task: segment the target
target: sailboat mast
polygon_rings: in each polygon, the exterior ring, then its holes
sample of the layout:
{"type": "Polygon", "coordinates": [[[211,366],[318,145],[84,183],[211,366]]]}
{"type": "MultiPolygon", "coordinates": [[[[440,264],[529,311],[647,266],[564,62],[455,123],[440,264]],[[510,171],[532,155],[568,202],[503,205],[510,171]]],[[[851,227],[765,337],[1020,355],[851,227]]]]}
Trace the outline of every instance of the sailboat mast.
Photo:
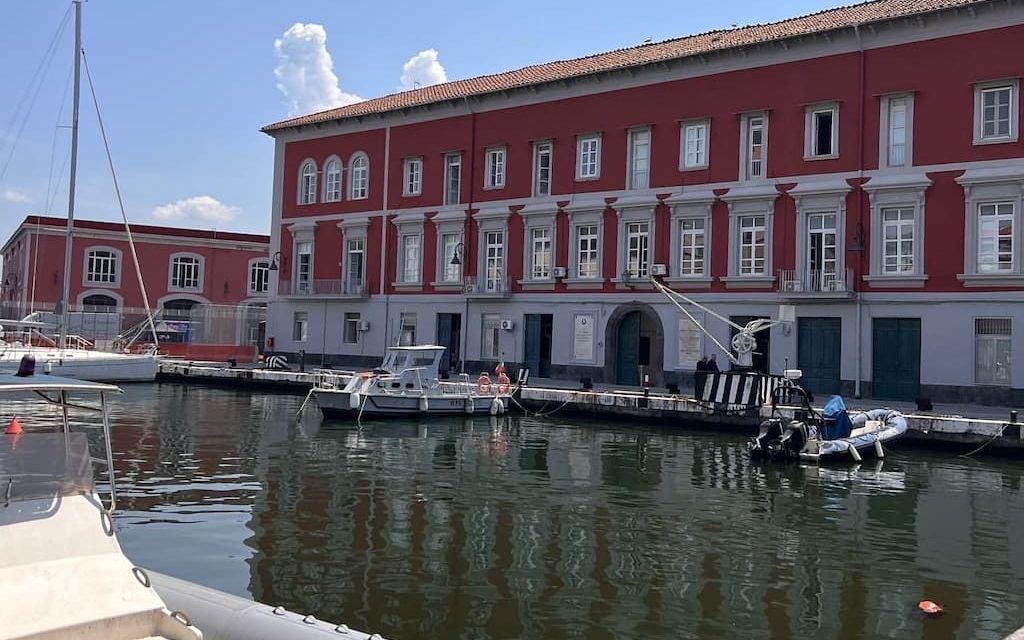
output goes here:
{"type": "Polygon", "coordinates": [[[59,330],[59,340],[58,345],[59,349],[64,349],[68,330],[68,311],[70,294],[73,227],[76,185],[79,115],[80,91],[81,34],[81,0],[74,0],[75,18],[74,77],[69,191],[68,202],[67,227],[64,261],[64,277],[60,305],[59,330]]]}

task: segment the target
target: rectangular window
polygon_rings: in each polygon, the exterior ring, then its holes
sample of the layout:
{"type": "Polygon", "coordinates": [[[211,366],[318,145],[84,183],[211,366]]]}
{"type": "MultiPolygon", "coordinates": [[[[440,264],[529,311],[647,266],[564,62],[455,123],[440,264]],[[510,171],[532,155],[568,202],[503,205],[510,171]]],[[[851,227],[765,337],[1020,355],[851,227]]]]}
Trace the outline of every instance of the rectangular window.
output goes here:
{"type": "Polygon", "coordinates": [[[504,291],[504,231],[489,231],[484,234],[485,242],[485,290],[490,293],[504,291]]]}
{"type": "Polygon", "coordinates": [[[344,286],[345,284],[345,294],[358,294],[362,292],[364,277],[365,253],[365,239],[361,238],[352,238],[346,241],[346,254],[347,252],[344,286]]]}
{"type": "Polygon", "coordinates": [[[649,222],[636,222],[626,224],[627,249],[626,260],[626,268],[630,276],[644,278],[648,277],[649,257],[649,222]]]}
{"type": "Polygon", "coordinates": [[[975,318],[975,383],[979,384],[1000,385],[1006,386],[1010,385],[1011,379],[1010,373],[1011,367],[1012,327],[1010,318],[975,318]]]}
{"type": "Polygon", "coordinates": [[[684,124],[682,128],[683,169],[693,169],[704,168],[708,166],[708,143],[709,121],[703,121],[684,124]]]}
{"type": "Polygon", "coordinates": [[[404,186],[403,195],[408,196],[415,196],[421,194],[422,177],[422,158],[406,158],[404,166],[404,186]]]}
{"type": "Polygon", "coordinates": [[[412,312],[402,312],[400,315],[400,327],[399,346],[412,346],[416,344],[416,330],[417,320],[416,313],[412,312]]]}
{"type": "Polygon", "coordinates": [[[887,152],[888,166],[893,167],[903,166],[906,164],[907,154],[906,146],[907,142],[907,124],[908,106],[906,97],[895,97],[888,100],[888,131],[887,152]]]}
{"type": "Polygon", "coordinates": [[[200,262],[198,258],[190,257],[175,257],[172,266],[172,286],[176,288],[185,289],[198,289],[200,278],[200,262]]]}
{"type": "Polygon", "coordinates": [[[679,273],[680,277],[697,276],[704,276],[705,254],[705,220],[700,218],[685,218],[680,220],[680,264],[679,273]]]}
{"type": "Polygon", "coordinates": [[[884,274],[911,274],[915,272],[914,255],[914,229],[915,225],[913,208],[901,207],[882,209],[883,243],[882,249],[883,257],[882,270],[884,274]]]}
{"type": "Polygon", "coordinates": [[[308,334],[308,316],[307,312],[294,312],[293,319],[293,340],[297,342],[306,342],[308,334]]]}
{"type": "Polygon", "coordinates": [[[497,314],[482,314],[481,319],[481,326],[482,330],[481,341],[481,358],[488,360],[496,360],[500,358],[500,316],[497,314]]]}
{"type": "Polygon", "coordinates": [[[421,239],[419,235],[403,235],[401,238],[401,281],[404,283],[420,283],[420,241],[421,239]]]}
{"type": "Polygon", "coordinates": [[[552,146],[550,142],[536,143],[534,147],[534,184],[533,195],[536,197],[545,197],[551,195],[552,146]]]}
{"type": "Polygon", "coordinates": [[[592,135],[578,138],[577,179],[595,179],[599,177],[600,173],[600,145],[601,139],[599,135],[592,135]]]}
{"type": "Polygon", "coordinates": [[[739,270],[740,275],[766,275],[766,229],[764,216],[744,216],[739,218],[739,234],[740,255],[739,270]]]}
{"type": "Polygon", "coordinates": [[[1010,139],[1014,132],[1013,121],[1015,85],[1008,85],[979,88],[980,118],[980,134],[976,137],[982,141],[1010,139]]]}
{"type": "Polygon", "coordinates": [[[764,178],[766,174],[766,155],[767,149],[765,131],[766,117],[762,115],[751,115],[743,117],[745,145],[743,151],[744,180],[756,180],[764,178]]]}
{"type": "Polygon", "coordinates": [[[448,233],[442,235],[442,281],[447,283],[460,282],[462,275],[462,267],[461,262],[465,256],[459,255],[460,264],[452,264],[452,259],[460,249],[459,245],[461,242],[461,234],[457,233],[448,233]]]}
{"type": "Polygon", "coordinates": [[[486,155],[485,187],[490,189],[503,188],[505,184],[505,148],[492,148],[487,150],[486,155]]]}
{"type": "Polygon", "coordinates": [[[531,241],[531,265],[530,278],[536,280],[545,280],[550,278],[551,274],[552,247],[551,228],[543,227],[545,228],[533,228],[530,233],[531,241]]]}
{"type": "Polygon", "coordinates": [[[577,241],[577,277],[581,279],[591,279],[598,278],[599,258],[599,230],[597,225],[582,225],[577,227],[576,237],[577,241]]]}
{"type": "Polygon", "coordinates": [[[344,315],[344,324],[343,339],[346,344],[354,344],[358,342],[360,318],[360,313],[346,312],[344,315]]]}
{"type": "Polygon", "coordinates": [[[296,244],[296,293],[311,293],[312,265],[312,242],[300,242],[296,244]]]}
{"type": "Polygon", "coordinates": [[[632,130],[629,135],[629,157],[628,170],[629,178],[627,183],[629,189],[645,189],[649,186],[650,142],[650,129],[632,130]]]}
{"type": "Polygon", "coordinates": [[[264,293],[268,291],[269,279],[269,263],[261,261],[252,264],[250,271],[249,291],[253,293],[264,293]]]}
{"type": "Polygon", "coordinates": [[[807,218],[807,263],[808,275],[816,290],[825,291],[833,290],[838,264],[836,218],[836,213],[808,213],[807,218]]]}
{"type": "Polygon", "coordinates": [[[114,252],[105,250],[95,250],[89,252],[88,256],[87,277],[87,281],[91,283],[115,283],[117,278],[117,257],[114,252]]]}
{"type": "Polygon", "coordinates": [[[1011,201],[999,203],[982,203],[978,205],[978,237],[977,272],[984,273],[1010,271],[1014,270],[1014,205],[1011,201]]]}
{"type": "Polygon", "coordinates": [[[453,205],[460,203],[461,181],[461,154],[455,153],[450,153],[445,156],[445,180],[444,205],[453,205]]]}
{"type": "Polygon", "coordinates": [[[808,108],[805,125],[806,131],[805,157],[809,159],[831,157],[838,155],[837,146],[838,120],[838,106],[831,105],[824,107],[808,108]]]}

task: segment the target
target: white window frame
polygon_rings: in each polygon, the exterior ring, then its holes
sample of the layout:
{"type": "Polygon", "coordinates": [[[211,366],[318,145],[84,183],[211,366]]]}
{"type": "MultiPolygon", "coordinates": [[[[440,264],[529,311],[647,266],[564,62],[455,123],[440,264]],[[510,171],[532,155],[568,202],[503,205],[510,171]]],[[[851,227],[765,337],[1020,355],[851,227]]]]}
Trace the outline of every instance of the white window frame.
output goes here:
{"type": "Polygon", "coordinates": [[[294,256],[293,275],[292,282],[293,286],[292,291],[293,294],[311,294],[313,290],[314,244],[312,234],[306,236],[294,238],[294,256]],[[304,263],[302,256],[308,255],[308,271],[303,270],[304,263]],[[302,250],[308,247],[308,251],[302,250]],[[303,276],[304,272],[306,276],[304,280],[303,276]]]}
{"type": "Polygon", "coordinates": [[[893,182],[886,182],[880,177],[874,178],[862,187],[869,194],[871,209],[871,218],[870,259],[870,274],[863,278],[873,287],[923,287],[927,277],[924,264],[925,226],[925,194],[932,181],[923,173],[915,173],[893,182]],[[885,236],[884,211],[894,209],[913,209],[913,272],[885,272],[885,236]]]}
{"type": "Polygon", "coordinates": [[[443,205],[456,205],[461,203],[462,165],[462,154],[459,152],[451,152],[444,155],[444,168],[443,205]],[[452,167],[457,167],[457,182],[455,192],[455,198],[451,198],[452,167]]]}
{"type": "Polygon", "coordinates": [[[402,311],[399,317],[399,329],[398,344],[401,346],[413,346],[417,344],[417,316],[416,312],[402,311]]]}
{"type": "Polygon", "coordinates": [[[1020,272],[1020,247],[1016,239],[1019,234],[1017,227],[1019,215],[1017,203],[1012,200],[991,200],[977,203],[976,233],[977,243],[975,263],[977,273],[987,275],[1020,272]],[[992,262],[982,262],[983,246],[987,238],[982,233],[983,223],[990,220],[995,222],[995,233],[991,235],[992,251],[992,262]],[[1001,221],[1009,221],[1009,234],[1002,234],[1001,221]],[[1001,245],[1005,239],[1010,245],[1008,252],[1004,251],[1001,245]],[[1009,262],[1000,259],[1008,253],[1009,262]]]}
{"type": "MultiPolygon", "coordinates": [[[[123,254],[121,250],[113,247],[96,245],[88,247],[85,251],[84,255],[83,274],[83,286],[88,287],[111,288],[116,288],[120,286],[121,282],[122,260],[123,254]],[[94,279],[91,277],[93,273],[91,269],[92,255],[98,252],[106,252],[110,254],[109,259],[113,264],[113,272],[110,280],[94,279]]],[[[96,259],[101,259],[98,255],[96,259]]]]}
{"type": "Polygon", "coordinates": [[[617,266],[615,282],[621,284],[629,283],[634,284],[638,281],[647,281],[654,259],[656,240],[654,210],[654,206],[643,206],[618,209],[616,213],[618,218],[618,237],[620,241],[617,248],[617,266]],[[646,234],[632,233],[633,225],[646,225],[646,234]],[[632,254],[636,254],[639,269],[630,269],[632,254]],[[632,243],[632,238],[637,238],[637,243],[632,243]]]}
{"type": "Polygon", "coordinates": [[[596,180],[600,178],[601,168],[601,134],[594,133],[577,136],[576,169],[576,181],[596,180]]]}
{"type": "Polygon", "coordinates": [[[675,275],[682,279],[706,277],[708,266],[708,238],[707,219],[702,216],[689,216],[680,218],[677,223],[677,237],[679,258],[674,262],[678,270],[675,275]]]}
{"type": "Polygon", "coordinates": [[[626,190],[641,190],[649,188],[650,182],[651,167],[652,135],[650,127],[629,129],[627,144],[626,190]],[[645,153],[640,153],[641,149],[645,153]]]}
{"type": "Polygon", "coordinates": [[[501,334],[500,327],[501,318],[500,314],[492,313],[485,313],[481,315],[481,337],[480,356],[482,361],[497,361],[501,358],[500,343],[500,338],[501,334]]]}
{"type": "Polygon", "coordinates": [[[333,156],[328,158],[324,165],[324,185],[323,202],[336,202],[341,200],[341,190],[343,170],[343,164],[338,156],[333,156]],[[337,169],[332,171],[332,165],[337,169]]]}
{"type": "Polygon", "coordinates": [[[881,207],[880,212],[880,275],[895,276],[915,275],[920,267],[917,263],[918,243],[915,236],[917,228],[916,212],[914,207],[903,206],[881,207]],[[889,235],[889,228],[895,229],[895,237],[890,240],[889,235]],[[895,253],[891,255],[889,250],[891,244],[895,245],[895,253]],[[895,268],[890,268],[890,257],[895,261],[895,268]],[[904,244],[910,242],[910,250],[906,252],[904,244]],[[909,230],[909,240],[903,235],[909,230]],[[909,270],[905,265],[909,259],[909,270]]]}
{"type": "Polygon", "coordinates": [[[463,242],[463,235],[461,231],[440,233],[439,235],[439,241],[441,261],[441,267],[438,272],[440,277],[438,279],[440,283],[451,284],[460,284],[462,281],[462,268],[465,259],[465,255],[460,255],[459,259],[462,264],[451,264],[452,258],[457,252],[459,244],[465,246],[463,242]]]}
{"type": "Polygon", "coordinates": [[[553,290],[555,281],[553,270],[556,265],[558,232],[556,224],[557,208],[536,207],[520,209],[519,214],[523,221],[524,230],[522,252],[523,276],[519,283],[525,290],[553,290]],[[541,231],[547,232],[547,250],[548,258],[545,272],[542,262],[538,264],[536,251],[538,244],[543,247],[544,241],[534,236],[541,231]]]}
{"type": "Polygon", "coordinates": [[[422,232],[404,231],[399,234],[398,269],[398,283],[405,285],[422,285],[422,245],[423,237],[422,232]]]}
{"type": "Polygon", "coordinates": [[[722,198],[729,204],[728,275],[720,279],[729,287],[741,288],[770,286],[775,280],[773,273],[774,204],[779,194],[773,185],[765,185],[756,192],[730,197],[728,193],[722,198]],[[763,216],[765,231],[765,267],[763,273],[751,274],[741,274],[741,219],[751,216],[763,216]]]}
{"type": "Polygon", "coordinates": [[[554,259],[554,232],[552,226],[536,226],[527,228],[527,236],[528,252],[530,256],[526,279],[533,281],[550,281],[552,277],[552,271],[554,259]]]}
{"type": "Polygon", "coordinates": [[[480,232],[483,266],[481,273],[483,274],[482,291],[490,293],[495,293],[503,291],[507,267],[506,252],[507,234],[505,229],[492,229],[480,232]]]}
{"type": "Polygon", "coordinates": [[[974,87],[975,94],[974,103],[974,129],[973,144],[978,145],[1012,143],[1018,141],[1020,116],[1019,109],[1019,80],[1015,78],[976,83],[974,87]],[[1008,134],[995,134],[987,136],[984,133],[984,96],[1002,88],[1008,89],[1010,94],[1008,134]]]}
{"type": "Polygon", "coordinates": [[[840,111],[838,102],[826,102],[805,107],[805,137],[804,160],[809,161],[834,159],[839,157],[839,121],[840,111]],[[829,114],[831,118],[831,129],[829,141],[830,148],[828,153],[822,153],[817,147],[818,142],[819,114],[829,114]]]}
{"type": "Polygon", "coordinates": [[[202,255],[192,252],[178,252],[171,254],[169,261],[168,284],[168,291],[181,292],[198,292],[200,293],[204,291],[205,260],[202,255]],[[175,284],[175,266],[178,261],[187,258],[194,260],[195,276],[195,286],[186,286],[179,284],[175,284]]]}
{"type": "Polygon", "coordinates": [[[908,167],[913,166],[913,145],[914,93],[900,93],[882,96],[880,103],[880,114],[879,167],[887,168],[908,167]],[[894,105],[902,102],[904,114],[904,132],[903,157],[902,162],[894,158],[894,149],[892,145],[893,131],[893,113],[894,105]]]}
{"type": "Polygon", "coordinates": [[[466,218],[465,211],[452,209],[437,213],[430,219],[435,228],[436,252],[433,287],[443,289],[448,288],[461,290],[464,282],[464,268],[468,257],[465,247],[464,231],[466,218]],[[458,245],[462,245],[459,265],[451,265],[451,260],[453,253],[458,245]]]}
{"type": "Polygon", "coordinates": [[[403,165],[403,197],[419,196],[422,192],[422,180],[423,158],[418,156],[406,158],[403,165]]]}
{"type": "Polygon", "coordinates": [[[677,197],[669,204],[673,206],[670,230],[670,250],[667,283],[677,286],[695,288],[705,288],[710,286],[713,280],[711,276],[712,226],[712,208],[716,198],[711,190],[703,190],[677,197]],[[699,235],[703,235],[703,267],[700,273],[684,273],[682,269],[683,258],[682,241],[686,221],[694,221],[699,219],[704,227],[699,235]]]}
{"type": "Polygon", "coordinates": [[[1012,317],[975,317],[974,322],[974,383],[980,385],[1002,386],[1007,387],[1012,385],[1013,323],[1012,317]],[[1001,376],[994,372],[983,371],[982,368],[980,347],[986,343],[990,344],[990,350],[994,355],[1001,351],[1006,354],[1008,362],[1004,363],[1005,375],[1001,376]],[[978,332],[986,328],[993,330],[1002,328],[994,324],[1006,322],[1006,331],[997,333],[993,331],[978,332]],[[992,375],[978,375],[988,372],[992,375]]]}
{"type": "Polygon", "coordinates": [[[499,189],[504,188],[505,184],[506,164],[506,149],[502,146],[497,147],[491,147],[486,150],[485,161],[484,189],[499,189]]]}
{"type": "Polygon", "coordinates": [[[293,311],[293,325],[292,340],[296,343],[306,343],[308,340],[308,318],[309,314],[305,311],[293,311]]]}
{"type": "Polygon", "coordinates": [[[552,195],[553,148],[552,141],[543,141],[535,142],[533,146],[533,168],[532,183],[533,187],[532,192],[533,197],[547,197],[552,195]],[[547,168],[543,167],[541,161],[545,156],[547,159],[547,168]],[[546,190],[541,188],[542,184],[546,186],[546,190]],[[544,175],[546,171],[546,178],[544,175]]]}
{"type": "Polygon", "coordinates": [[[760,111],[743,114],[740,119],[741,125],[740,148],[740,181],[756,182],[766,180],[768,175],[769,125],[769,117],[767,111],[760,111]],[[755,174],[753,170],[753,161],[752,132],[753,122],[760,118],[760,144],[759,173],[755,174]]]}
{"type": "Polygon", "coordinates": [[[361,316],[359,312],[343,312],[343,333],[342,340],[343,344],[358,344],[361,331],[360,330],[361,316]]]}
{"type": "Polygon", "coordinates": [[[1022,219],[1024,208],[1024,174],[1017,167],[1003,167],[970,169],[955,180],[964,187],[965,195],[964,273],[957,276],[967,286],[1024,285],[1024,237],[1022,219]],[[980,269],[978,260],[980,216],[981,206],[996,203],[1013,203],[1012,251],[1013,249],[1012,269],[1004,270],[984,271],[980,269]]]}
{"type": "Polygon", "coordinates": [[[269,291],[270,277],[269,260],[266,258],[255,258],[248,261],[248,276],[247,293],[251,296],[265,296],[269,291]],[[263,272],[263,288],[253,286],[258,284],[259,273],[263,272]]]}
{"type": "Polygon", "coordinates": [[[312,159],[306,159],[300,164],[297,200],[298,205],[308,205],[316,203],[317,185],[317,163],[312,159]]]}
{"type": "Polygon", "coordinates": [[[604,281],[603,271],[604,267],[603,255],[604,237],[604,210],[599,208],[584,210],[569,212],[569,255],[568,276],[564,281],[572,288],[591,288],[600,287],[604,281]],[[596,234],[588,234],[587,239],[592,238],[596,245],[593,249],[587,249],[588,254],[592,253],[594,259],[595,273],[591,275],[581,275],[581,229],[592,227],[596,230],[596,234]]]}
{"type": "Polygon", "coordinates": [[[710,118],[684,121],[680,125],[680,171],[689,171],[707,169],[709,165],[710,118]],[[691,139],[690,132],[699,133],[691,139]],[[691,142],[695,144],[691,150],[691,142]]]}
{"type": "Polygon", "coordinates": [[[369,190],[370,168],[368,155],[364,152],[360,151],[353,154],[350,160],[349,167],[349,178],[348,183],[350,200],[360,200],[368,198],[369,190]]]}

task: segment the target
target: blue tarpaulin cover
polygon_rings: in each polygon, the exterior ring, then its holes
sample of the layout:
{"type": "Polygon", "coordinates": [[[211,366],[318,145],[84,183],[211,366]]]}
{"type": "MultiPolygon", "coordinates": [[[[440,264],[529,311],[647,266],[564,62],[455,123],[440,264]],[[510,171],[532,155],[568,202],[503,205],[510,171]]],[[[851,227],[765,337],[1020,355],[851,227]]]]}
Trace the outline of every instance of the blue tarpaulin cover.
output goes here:
{"type": "Polygon", "coordinates": [[[835,395],[828,402],[823,409],[822,413],[825,425],[825,430],[824,439],[828,440],[849,437],[852,428],[852,424],[847,412],[846,406],[841,396],[835,395]]]}

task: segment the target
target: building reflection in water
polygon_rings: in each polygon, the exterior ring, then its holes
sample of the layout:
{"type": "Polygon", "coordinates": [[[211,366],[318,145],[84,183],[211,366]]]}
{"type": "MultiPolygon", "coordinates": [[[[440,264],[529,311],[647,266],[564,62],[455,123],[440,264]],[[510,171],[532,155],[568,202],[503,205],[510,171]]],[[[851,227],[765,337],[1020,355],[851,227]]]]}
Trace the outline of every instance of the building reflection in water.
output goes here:
{"type": "Polygon", "coordinates": [[[1024,621],[1024,555],[1014,543],[1024,531],[1019,469],[1005,462],[961,460],[919,452],[893,455],[878,467],[755,466],[748,463],[742,438],[601,425],[584,421],[471,418],[412,423],[365,423],[363,427],[293,417],[301,398],[162,386],[119,407],[115,446],[130,492],[122,524],[131,556],[156,568],[217,587],[248,590],[255,598],[383,634],[391,638],[725,638],[1000,637],[1024,621]],[[923,620],[913,607],[924,597],[941,602],[948,613],[939,620],[923,620]],[[192,562],[173,562],[167,557],[191,544],[206,550],[192,562]],[[155,534],[167,554],[139,541],[155,534]]]}

